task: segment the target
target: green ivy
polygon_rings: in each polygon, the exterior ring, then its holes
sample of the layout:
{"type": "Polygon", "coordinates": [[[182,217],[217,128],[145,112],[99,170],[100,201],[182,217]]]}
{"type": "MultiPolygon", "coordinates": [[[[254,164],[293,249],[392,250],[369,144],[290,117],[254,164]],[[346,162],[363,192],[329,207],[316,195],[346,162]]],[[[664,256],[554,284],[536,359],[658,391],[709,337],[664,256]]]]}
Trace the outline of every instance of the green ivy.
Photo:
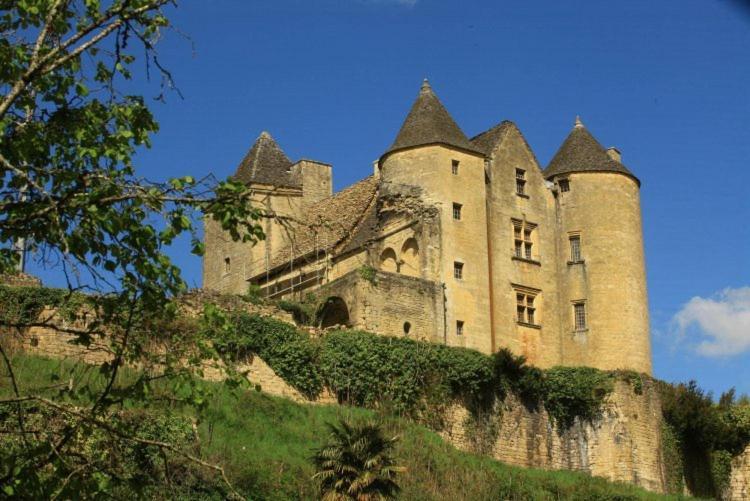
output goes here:
{"type": "Polygon", "coordinates": [[[317,365],[317,347],[306,333],[298,331],[294,326],[272,318],[240,313],[231,320],[231,328],[225,330],[213,342],[220,353],[234,360],[242,360],[257,353],[279,376],[302,393],[311,398],[319,395],[322,389],[322,382],[317,365]]]}

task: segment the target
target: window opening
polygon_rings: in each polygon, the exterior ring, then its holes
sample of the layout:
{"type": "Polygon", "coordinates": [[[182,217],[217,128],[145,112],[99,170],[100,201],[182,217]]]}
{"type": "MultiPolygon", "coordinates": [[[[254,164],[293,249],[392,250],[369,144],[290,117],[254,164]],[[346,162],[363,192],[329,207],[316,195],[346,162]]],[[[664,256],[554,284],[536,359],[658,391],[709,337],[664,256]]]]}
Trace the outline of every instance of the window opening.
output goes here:
{"type": "Polygon", "coordinates": [[[461,217],[462,205],[457,203],[453,203],[453,219],[456,220],[461,220],[461,217]]]}
{"type": "Polygon", "coordinates": [[[516,169],[516,194],[526,196],[525,189],[526,180],[525,177],[525,170],[521,169],[516,169]]]}
{"type": "Polygon", "coordinates": [[[579,331],[587,328],[586,312],[585,303],[575,303],[574,308],[575,330],[579,331]]]}
{"type": "Polygon", "coordinates": [[[570,245],[570,258],[572,262],[576,263],[582,261],[581,254],[581,245],[580,236],[575,235],[569,237],[570,245]]]}
{"type": "Polygon", "coordinates": [[[454,278],[460,280],[464,279],[463,278],[463,272],[464,264],[459,262],[454,262],[454,278]]]}

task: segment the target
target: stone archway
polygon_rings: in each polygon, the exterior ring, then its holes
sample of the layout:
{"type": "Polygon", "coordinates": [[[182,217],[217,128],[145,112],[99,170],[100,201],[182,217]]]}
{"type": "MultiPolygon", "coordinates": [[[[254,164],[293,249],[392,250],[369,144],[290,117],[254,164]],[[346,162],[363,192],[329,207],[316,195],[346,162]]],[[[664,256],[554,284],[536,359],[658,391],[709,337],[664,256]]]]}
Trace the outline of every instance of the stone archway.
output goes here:
{"type": "Polygon", "coordinates": [[[399,271],[399,266],[398,259],[396,253],[391,247],[384,249],[380,256],[380,269],[385,272],[398,273],[399,271]]]}
{"type": "Polygon", "coordinates": [[[419,247],[416,239],[412,237],[406,240],[402,246],[400,263],[401,263],[400,269],[401,273],[410,276],[418,277],[422,274],[420,273],[419,252],[419,247]]]}
{"type": "Polygon", "coordinates": [[[341,298],[337,296],[329,297],[321,307],[319,315],[319,327],[324,328],[340,325],[349,327],[351,325],[349,313],[349,309],[345,301],[341,298]]]}

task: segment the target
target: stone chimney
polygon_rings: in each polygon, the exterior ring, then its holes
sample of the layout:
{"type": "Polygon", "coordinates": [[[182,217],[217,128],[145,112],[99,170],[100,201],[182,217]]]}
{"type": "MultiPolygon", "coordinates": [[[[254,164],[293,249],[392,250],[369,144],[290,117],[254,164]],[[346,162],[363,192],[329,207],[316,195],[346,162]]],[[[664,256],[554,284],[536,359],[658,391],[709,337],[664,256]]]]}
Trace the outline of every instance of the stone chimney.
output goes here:
{"type": "Polygon", "coordinates": [[[615,147],[610,147],[607,149],[607,153],[610,158],[618,162],[621,162],[621,153],[619,149],[615,147]]]}

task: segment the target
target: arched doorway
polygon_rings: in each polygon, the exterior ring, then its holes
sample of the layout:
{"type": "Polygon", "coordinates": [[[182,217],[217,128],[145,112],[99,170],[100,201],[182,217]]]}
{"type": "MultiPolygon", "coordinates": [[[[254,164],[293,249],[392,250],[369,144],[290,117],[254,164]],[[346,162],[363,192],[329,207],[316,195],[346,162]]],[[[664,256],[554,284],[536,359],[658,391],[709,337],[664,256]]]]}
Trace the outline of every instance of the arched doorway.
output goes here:
{"type": "Polygon", "coordinates": [[[338,325],[345,326],[350,326],[349,310],[344,300],[339,297],[329,297],[322,306],[319,315],[319,324],[321,328],[325,328],[338,325]]]}

